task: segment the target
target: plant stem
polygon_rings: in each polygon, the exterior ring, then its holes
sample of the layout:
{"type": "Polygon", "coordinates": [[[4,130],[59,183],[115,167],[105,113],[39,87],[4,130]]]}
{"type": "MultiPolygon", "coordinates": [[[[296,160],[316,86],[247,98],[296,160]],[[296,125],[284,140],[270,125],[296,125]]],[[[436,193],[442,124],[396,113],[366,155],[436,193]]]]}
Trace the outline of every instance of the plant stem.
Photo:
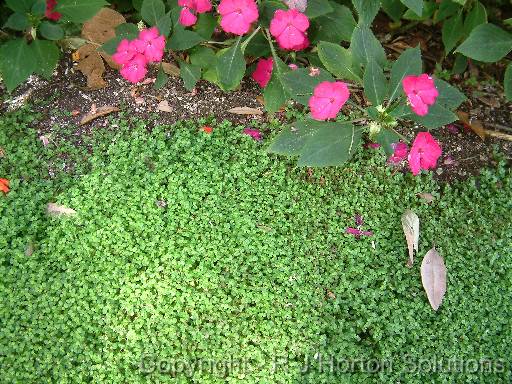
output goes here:
{"type": "Polygon", "coordinates": [[[260,31],[261,27],[262,26],[258,26],[246,40],[241,44],[241,48],[242,52],[244,52],[247,46],[254,36],[260,31]]]}

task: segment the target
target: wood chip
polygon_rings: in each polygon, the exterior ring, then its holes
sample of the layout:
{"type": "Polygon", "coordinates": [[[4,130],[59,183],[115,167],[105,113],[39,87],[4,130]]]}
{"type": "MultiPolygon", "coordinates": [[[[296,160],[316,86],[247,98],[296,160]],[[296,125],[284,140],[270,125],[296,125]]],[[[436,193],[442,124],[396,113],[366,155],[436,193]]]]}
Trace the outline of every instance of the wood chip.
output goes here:
{"type": "Polygon", "coordinates": [[[108,114],[119,111],[119,108],[112,106],[104,106],[102,107],[96,108],[96,110],[88,113],[81,119],[80,124],[80,125],[84,125],[88,123],[97,118],[108,115],[108,114]]]}
{"type": "Polygon", "coordinates": [[[262,111],[256,108],[246,107],[236,107],[228,110],[227,112],[234,114],[243,115],[262,115],[263,113],[262,111]]]}

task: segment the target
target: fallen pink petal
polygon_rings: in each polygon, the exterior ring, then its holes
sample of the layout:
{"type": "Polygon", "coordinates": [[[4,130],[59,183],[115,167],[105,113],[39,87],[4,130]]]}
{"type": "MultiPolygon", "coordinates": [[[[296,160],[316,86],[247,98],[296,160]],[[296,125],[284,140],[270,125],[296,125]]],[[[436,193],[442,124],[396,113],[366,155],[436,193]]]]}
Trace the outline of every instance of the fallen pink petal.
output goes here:
{"type": "Polygon", "coordinates": [[[352,228],[350,227],[346,229],[346,233],[354,236],[357,238],[359,238],[361,236],[372,236],[374,232],[362,230],[356,228],[352,228]]]}
{"type": "Polygon", "coordinates": [[[262,136],[261,132],[258,129],[246,128],[243,130],[243,134],[245,134],[252,137],[253,139],[257,141],[261,141],[262,140],[262,136]]]}

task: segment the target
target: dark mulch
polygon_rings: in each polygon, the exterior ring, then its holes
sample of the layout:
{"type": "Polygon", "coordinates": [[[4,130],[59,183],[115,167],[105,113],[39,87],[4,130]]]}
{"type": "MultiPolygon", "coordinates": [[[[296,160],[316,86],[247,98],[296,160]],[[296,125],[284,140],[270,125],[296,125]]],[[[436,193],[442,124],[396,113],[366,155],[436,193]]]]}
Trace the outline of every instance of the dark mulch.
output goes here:
{"type": "MultiPolygon", "coordinates": [[[[35,104],[36,110],[42,114],[42,118],[36,125],[42,135],[55,137],[60,135],[63,127],[74,127],[74,132],[69,139],[79,145],[81,137],[96,129],[105,129],[107,122],[106,118],[99,118],[84,126],[79,126],[80,119],[90,110],[94,103],[98,108],[107,105],[117,106],[132,117],[144,118],[151,124],[172,124],[182,119],[215,118],[218,122],[226,119],[241,125],[250,125],[255,119],[264,122],[269,118],[266,114],[258,116],[235,115],[227,112],[232,107],[249,107],[263,109],[261,105],[256,99],[262,90],[251,79],[245,80],[238,91],[227,93],[204,81],[199,82],[195,92],[188,92],[183,86],[181,79],[170,76],[168,83],[161,90],[155,90],[152,84],[134,86],[123,80],[117,72],[108,68],[104,76],[108,87],[97,90],[87,90],[85,77],[79,72],[74,70],[68,54],[60,64],[54,77],[48,81],[42,80],[34,76],[25,84],[17,89],[0,107],[0,112],[19,106],[27,99],[34,100],[51,100],[49,104],[35,104]],[[167,100],[172,110],[168,112],[157,111],[157,106],[163,100],[167,100]]],[[[496,165],[495,147],[510,159],[512,155],[512,142],[500,139],[488,138],[484,141],[471,131],[458,124],[458,133],[453,133],[455,129],[442,128],[433,132],[443,146],[443,156],[434,172],[440,181],[448,182],[477,174],[481,168],[496,165]]],[[[511,123],[512,104],[506,102],[499,81],[489,81],[489,74],[484,73],[478,75],[483,81],[477,86],[467,87],[463,77],[458,81],[470,99],[461,109],[469,111],[471,116],[482,120],[487,129],[498,129],[505,133],[512,134],[508,127],[511,123]]],[[[405,126],[400,129],[406,137],[413,138],[416,126],[405,126]]],[[[149,79],[156,77],[156,71],[153,67],[148,75],[149,79]]],[[[416,35],[411,34],[410,39],[417,39],[416,35]]],[[[3,92],[0,84],[0,97],[3,92]]]]}

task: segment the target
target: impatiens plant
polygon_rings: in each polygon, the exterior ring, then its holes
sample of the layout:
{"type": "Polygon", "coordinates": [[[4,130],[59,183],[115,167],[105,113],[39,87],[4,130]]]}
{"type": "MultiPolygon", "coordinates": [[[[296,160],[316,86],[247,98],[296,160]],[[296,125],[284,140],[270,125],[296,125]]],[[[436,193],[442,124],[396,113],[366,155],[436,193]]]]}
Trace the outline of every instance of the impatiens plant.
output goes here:
{"type": "Polygon", "coordinates": [[[26,80],[31,74],[37,74],[47,78],[51,77],[60,57],[60,50],[57,43],[70,35],[77,25],[93,17],[107,2],[103,0],[85,0],[81,1],[71,0],[5,0],[8,17],[0,32],[0,73],[8,91],[11,91],[26,80]]]}

